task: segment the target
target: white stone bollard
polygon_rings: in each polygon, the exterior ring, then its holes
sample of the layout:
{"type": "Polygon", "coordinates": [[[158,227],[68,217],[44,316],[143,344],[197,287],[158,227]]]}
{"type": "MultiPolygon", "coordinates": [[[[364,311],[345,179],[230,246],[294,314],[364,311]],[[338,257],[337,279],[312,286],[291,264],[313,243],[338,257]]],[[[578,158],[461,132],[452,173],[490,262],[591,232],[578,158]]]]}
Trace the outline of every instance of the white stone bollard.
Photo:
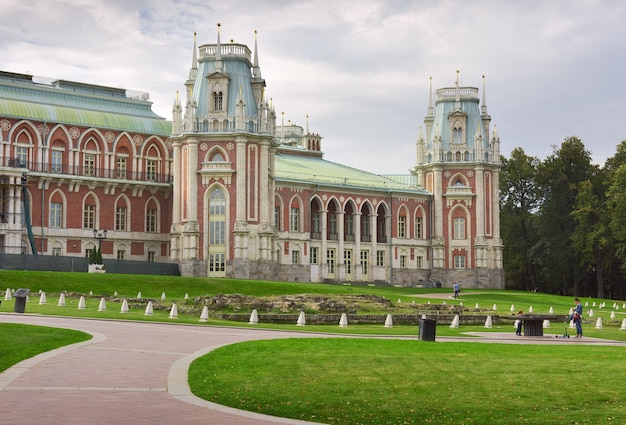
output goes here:
{"type": "Polygon", "coordinates": [[[384,327],[388,327],[389,328],[393,327],[393,322],[392,315],[390,314],[388,314],[385,321],[384,327]]]}
{"type": "Polygon", "coordinates": [[[346,313],[342,313],[339,323],[339,327],[346,327],[348,326],[348,322],[346,313]]]}
{"type": "Polygon", "coordinates": [[[493,327],[492,322],[492,316],[490,315],[488,315],[485,322],[484,327],[488,329],[491,329],[493,327]]]}
{"type": "Polygon", "coordinates": [[[163,301],[167,300],[166,299],[166,297],[165,292],[162,292],[161,299],[163,301]]]}
{"type": "Polygon", "coordinates": [[[548,320],[544,320],[542,326],[546,329],[550,328],[550,321],[548,320]]]}
{"type": "Polygon", "coordinates": [[[573,320],[570,320],[569,324],[569,328],[572,329],[576,328],[575,327],[575,324],[573,320]]]}
{"type": "Polygon", "coordinates": [[[257,309],[253,309],[249,319],[249,324],[258,324],[258,314],[257,309]]]}
{"type": "Polygon", "coordinates": [[[209,315],[207,306],[204,306],[201,313],[199,321],[205,323],[208,321],[208,317],[209,315]]]}
{"type": "Polygon", "coordinates": [[[296,326],[304,326],[306,325],[306,321],[305,314],[303,311],[301,311],[297,320],[296,326]]]}
{"type": "Polygon", "coordinates": [[[136,298],[138,299],[142,299],[142,293],[140,292],[139,291],[136,298]]]}
{"type": "Polygon", "coordinates": [[[104,297],[102,297],[99,303],[98,310],[99,311],[106,311],[106,302],[104,297]]]}
{"type": "Polygon", "coordinates": [[[480,307],[479,308],[479,303],[477,303],[475,304],[475,308],[477,311],[480,307]]]}
{"type": "Polygon", "coordinates": [[[186,300],[190,298],[189,297],[188,293],[185,293],[184,299],[186,300]]]}
{"type": "Polygon", "coordinates": [[[57,306],[61,306],[61,307],[66,305],[65,294],[61,292],[57,306]]]}
{"type": "Polygon", "coordinates": [[[528,311],[529,313],[533,313],[533,311],[534,311],[532,306],[530,306],[528,311]]]}
{"type": "Polygon", "coordinates": [[[129,312],[129,308],[128,303],[126,299],[123,299],[120,311],[123,314],[125,314],[129,312]]]}
{"type": "Polygon", "coordinates": [[[118,296],[118,292],[116,291],[114,291],[114,296],[118,297],[116,296],[118,296]]]}
{"type": "Polygon", "coordinates": [[[493,304],[493,306],[492,310],[496,311],[497,309],[497,305],[495,304],[493,304]]]}
{"type": "Polygon", "coordinates": [[[451,324],[450,323],[450,328],[459,328],[459,315],[455,315],[451,324]]]}
{"type": "Polygon", "coordinates": [[[510,312],[514,312],[515,310],[515,306],[513,305],[511,305],[510,310],[510,312]]]}
{"type": "Polygon", "coordinates": [[[590,309],[587,315],[590,317],[594,317],[595,315],[594,310],[592,309],[590,309]]]}
{"type": "Polygon", "coordinates": [[[600,317],[598,317],[596,321],[595,329],[602,329],[603,327],[602,318],[600,317]]]}
{"type": "Polygon", "coordinates": [[[549,310],[549,314],[553,314],[554,312],[554,310],[552,306],[551,306],[549,310]]]}
{"type": "Polygon", "coordinates": [[[46,295],[45,292],[41,292],[39,301],[39,305],[42,305],[47,303],[46,295]]]}
{"type": "Polygon", "coordinates": [[[152,316],[153,314],[153,305],[152,301],[149,301],[146,307],[144,314],[146,316],[152,316]]]}
{"type": "Polygon", "coordinates": [[[78,309],[85,309],[86,307],[85,299],[84,296],[81,296],[79,300],[78,307],[78,309]]]}
{"type": "Polygon", "coordinates": [[[615,319],[615,311],[612,311],[610,315],[611,320],[612,319],[615,319]]]}
{"type": "Polygon", "coordinates": [[[4,300],[12,300],[12,295],[11,290],[10,288],[6,288],[8,289],[6,290],[4,300]]]}
{"type": "Polygon", "coordinates": [[[626,330],[626,318],[623,318],[621,325],[620,330],[626,330]]]}
{"type": "Polygon", "coordinates": [[[172,319],[177,319],[178,317],[178,309],[176,304],[174,303],[173,303],[170,311],[169,318],[172,319]]]}

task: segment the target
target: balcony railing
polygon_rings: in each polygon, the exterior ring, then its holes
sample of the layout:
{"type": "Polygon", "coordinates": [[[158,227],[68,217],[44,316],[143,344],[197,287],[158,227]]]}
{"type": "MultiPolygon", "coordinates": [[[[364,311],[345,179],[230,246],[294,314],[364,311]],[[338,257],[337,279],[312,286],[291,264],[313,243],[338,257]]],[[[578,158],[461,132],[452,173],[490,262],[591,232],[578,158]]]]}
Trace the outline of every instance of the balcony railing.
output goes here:
{"type": "Polygon", "coordinates": [[[66,164],[36,163],[29,163],[22,166],[32,172],[50,174],[80,176],[98,178],[110,180],[124,180],[148,182],[163,183],[172,183],[172,176],[168,174],[145,171],[139,172],[127,170],[113,169],[84,166],[70,166],[66,164]]]}

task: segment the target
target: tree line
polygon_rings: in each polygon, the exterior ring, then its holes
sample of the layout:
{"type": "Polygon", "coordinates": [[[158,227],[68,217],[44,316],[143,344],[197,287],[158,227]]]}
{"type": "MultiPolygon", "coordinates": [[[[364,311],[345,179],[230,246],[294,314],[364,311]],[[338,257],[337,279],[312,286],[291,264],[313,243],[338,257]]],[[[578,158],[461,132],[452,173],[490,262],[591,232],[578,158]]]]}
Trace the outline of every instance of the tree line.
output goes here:
{"type": "Polygon", "coordinates": [[[578,137],[568,137],[558,146],[553,146],[553,153],[543,160],[525,154],[523,148],[515,148],[508,159],[503,156],[500,178],[501,233],[504,245],[503,255],[506,285],[509,289],[532,290],[556,294],[617,299],[624,299],[626,292],[624,285],[626,264],[626,139],[618,145],[615,155],[607,159],[603,167],[592,163],[591,154],[578,137]]]}

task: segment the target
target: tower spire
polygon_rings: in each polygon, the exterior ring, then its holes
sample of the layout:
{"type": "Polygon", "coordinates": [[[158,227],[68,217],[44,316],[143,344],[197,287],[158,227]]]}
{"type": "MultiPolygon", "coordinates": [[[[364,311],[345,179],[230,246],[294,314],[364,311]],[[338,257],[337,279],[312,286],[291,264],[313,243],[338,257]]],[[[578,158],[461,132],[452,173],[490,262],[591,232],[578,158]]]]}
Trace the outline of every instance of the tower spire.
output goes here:
{"type": "Polygon", "coordinates": [[[432,75],[429,79],[429,99],[428,112],[428,116],[430,117],[434,116],[433,99],[432,80],[432,75]]]}
{"type": "Polygon", "coordinates": [[[485,82],[485,75],[482,76],[483,84],[482,97],[481,114],[486,115],[488,114],[487,109],[486,95],[485,82]]]}
{"type": "Polygon", "coordinates": [[[455,108],[457,111],[460,110],[460,97],[459,78],[459,70],[456,70],[456,81],[455,86],[456,84],[455,95],[455,108]]]}
{"type": "Polygon", "coordinates": [[[222,72],[221,52],[220,31],[221,24],[217,22],[217,40],[215,56],[216,64],[216,71],[218,72],[222,72]]]}
{"type": "Polygon", "coordinates": [[[255,29],[254,34],[254,52],[253,73],[253,78],[261,79],[261,73],[259,65],[258,54],[257,32],[255,29]]]}
{"type": "Polygon", "coordinates": [[[193,45],[192,60],[188,78],[188,80],[195,80],[197,73],[197,49],[196,32],[194,32],[194,40],[193,45]]]}

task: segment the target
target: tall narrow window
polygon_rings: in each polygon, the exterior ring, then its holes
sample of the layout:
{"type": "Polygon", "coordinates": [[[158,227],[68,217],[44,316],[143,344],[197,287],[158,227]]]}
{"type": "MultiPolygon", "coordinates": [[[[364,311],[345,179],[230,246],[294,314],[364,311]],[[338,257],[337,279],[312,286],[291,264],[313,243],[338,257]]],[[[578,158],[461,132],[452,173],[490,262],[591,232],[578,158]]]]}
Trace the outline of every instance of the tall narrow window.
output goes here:
{"type": "Polygon", "coordinates": [[[454,128],[453,131],[453,143],[456,144],[462,144],[462,134],[463,132],[461,128],[454,128]]]}
{"type": "Polygon", "coordinates": [[[214,107],[214,111],[222,111],[223,109],[223,93],[221,92],[213,92],[214,107]]]}
{"type": "Polygon", "coordinates": [[[63,169],[63,151],[57,150],[52,150],[51,153],[51,172],[54,173],[62,173],[63,169]]]}
{"type": "Polygon", "coordinates": [[[329,218],[329,238],[327,239],[334,240],[338,240],[337,219],[337,215],[334,213],[330,213],[329,211],[328,216],[329,214],[328,220],[329,218]]]}
{"type": "Polygon", "coordinates": [[[148,208],[146,211],[146,232],[148,232],[152,233],[157,232],[157,211],[156,209],[148,208]]]}
{"type": "Polygon", "coordinates": [[[327,249],[326,254],[327,260],[328,274],[330,275],[334,275],[335,271],[335,249],[327,249]]]}
{"type": "Polygon", "coordinates": [[[28,158],[28,147],[18,146],[16,149],[16,154],[18,162],[20,167],[25,167],[27,166],[28,158]]]}
{"type": "Polygon", "coordinates": [[[415,239],[421,239],[423,238],[422,221],[422,217],[416,217],[415,222],[415,239]]]}
{"type": "Polygon", "coordinates": [[[407,255],[401,255],[400,258],[400,268],[406,268],[407,255]]]}
{"type": "Polygon", "coordinates": [[[318,264],[318,248],[316,247],[311,247],[310,250],[310,263],[313,264],[318,264]]]}
{"type": "Polygon", "coordinates": [[[117,258],[118,260],[122,260],[126,259],[126,250],[124,249],[121,249],[117,250],[117,258]]]}
{"type": "Polygon", "coordinates": [[[299,250],[295,250],[291,252],[292,256],[292,264],[299,264],[300,262],[300,252],[299,250]]]}
{"type": "Polygon", "coordinates": [[[370,216],[367,214],[363,214],[361,217],[361,232],[362,236],[361,240],[364,242],[371,242],[370,216]]]}
{"type": "Polygon", "coordinates": [[[226,277],[225,263],[226,259],[226,199],[222,190],[216,187],[209,195],[209,259],[209,276],[216,277],[226,277]]]}
{"type": "Polygon", "coordinates": [[[422,269],[423,267],[423,257],[421,256],[417,256],[416,259],[417,269],[422,269]]]}
{"type": "Polygon", "coordinates": [[[153,159],[148,159],[146,162],[146,177],[147,181],[157,181],[157,161],[153,159]]]}
{"type": "Polygon", "coordinates": [[[398,237],[401,238],[405,238],[406,236],[406,216],[402,215],[398,217],[398,237]]]}
{"type": "Polygon", "coordinates": [[[463,217],[457,217],[455,218],[454,219],[454,229],[453,238],[456,239],[466,239],[465,232],[465,218],[463,217]]]}
{"type": "Polygon", "coordinates": [[[354,241],[354,216],[351,214],[345,216],[345,240],[348,241],[354,241]]]}
{"type": "Polygon", "coordinates": [[[50,203],[50,220],[49,227],[56,228],[62,228],[62,203],[50,203]]]}
{"type": "Polygon", "coordinates": [[[362,275],[366,276],[368,274],[369,258],[369,251],[367,250],[361,250],[360,257],[360,266],[361,264],[362,275]]]}
{"type": "Polygon", "coordinates": [[[275,205],[274,210],[274,221],[276,228],[278,231],[282,230],[280,224],[280,207],[281,206],[275,205]]]}
{"type": "Polygon", "coordinates": [[[376,259],[376,266],[379,267],[384,267],[385,265],[385,251],[381,250],[378,250],[376,254],[377,254],[376,259]]]}
{"type": "Polygon", "coordinates": [[[150,262],[155,262],[156,254],[156,252],[154,251],[148,251],[148,257],[147,261],[150,262]]]}
{"type": "Polygon", "coordinates": [[[297,232],[300,230],[299,227],[300,220],[299,219],[299,208],[295,207],[291,207],[290,212],[290,231],[293,232],[297,232]]]}
{"type": "Polygon", "coordinates": [[[85,176],[95,176],[95,168],[96,158],[95,154],[87,153],[85,153],[83,159],[83,172],[85,176]]]}
{"type": "Polygon", "coordinates": [[[118,156],[116,159],[116,168],[117,178],[122,179],[127,179],[127,157],[122,156],[118,156]]]}
{"type": "Polygon", "coordinates": [[[352,250],[344,250],[344,262],[346,276],[352,274],[352,250]]]}
{"type": "Polygon", "coordinates": [[[321,216],[320,212],[317,211],[312,213],[312,238],[315,239],[321,239],[321,216]]]}
{"type": "Polygon", "coordinates": [[[127,229],[127,207],[123,206],[118,206],[117,208],[116,206],[115,217],[115,230],[118,231],[126,231],[127,229]]]}
{"type": "Polygon", "coordinates": [[[84,206],[83,215],[83,228],[86,229],[94,229],[95,227],[95,214],[96,206],[92,204],[87,204],[84,206]]]}

